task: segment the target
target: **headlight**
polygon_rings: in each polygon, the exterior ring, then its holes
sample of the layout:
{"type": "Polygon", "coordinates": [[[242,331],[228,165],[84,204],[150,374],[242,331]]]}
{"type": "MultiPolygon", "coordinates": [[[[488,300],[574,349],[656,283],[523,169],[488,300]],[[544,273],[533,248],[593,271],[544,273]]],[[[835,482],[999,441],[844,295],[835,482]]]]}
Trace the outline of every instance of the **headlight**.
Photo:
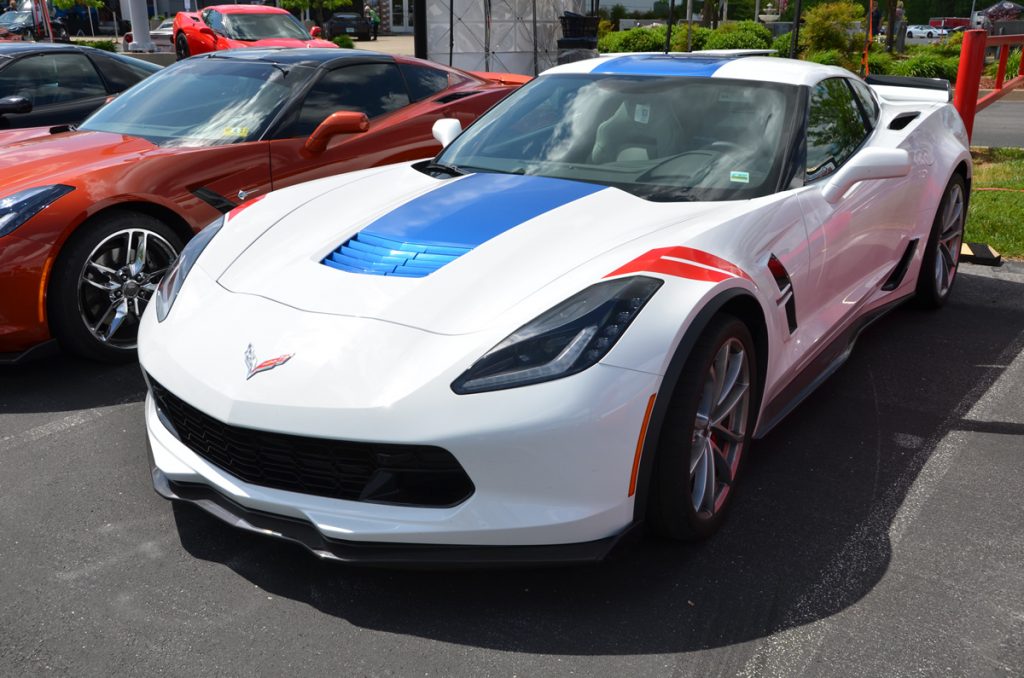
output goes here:
{"type": "Polygon", "coordinates": [[[489,351],[452,384],[452,390],[459,395],[510,388],[557,379],[585,370],[604,357],[664,281],[658,279],[639,276],[597,283],[561,303],[517,330],[489,351]]]}
{"type": "Polygon", "coordinates": [[[207,245],[221,228],[224,222],[224,217],[222,216],[203,229],[194,237],[186,245],[161,281],[157,290],[155,307],[158,321],[162,322],[167,316],[185,279],[193,266],[207,245]]]}
{"type": "Polygon", "coordinates": [[[74,187],[59,184],[28,189],[13,194],[0,199],[0,238],[12,232],[49,205],[64,195],[74,190],[74,187]]]}

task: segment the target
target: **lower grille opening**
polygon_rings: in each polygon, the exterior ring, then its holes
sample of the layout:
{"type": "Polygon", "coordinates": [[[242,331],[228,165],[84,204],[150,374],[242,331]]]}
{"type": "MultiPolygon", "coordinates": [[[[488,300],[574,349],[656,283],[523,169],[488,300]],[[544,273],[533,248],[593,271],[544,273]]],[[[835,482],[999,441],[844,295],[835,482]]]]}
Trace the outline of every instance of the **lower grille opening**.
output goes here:
{"type": "Polygon", "coordinates": [[[260,431],[226,424],[187,404],[150,377],[149,383],[161,421],[175,437],[201,458],[241,480],[255,485],[313,495],[348,500],[425,507],[451,507],[464,501],[475,491],[471,480],[451,453],[439,447],[345,441],[260,431]]]}

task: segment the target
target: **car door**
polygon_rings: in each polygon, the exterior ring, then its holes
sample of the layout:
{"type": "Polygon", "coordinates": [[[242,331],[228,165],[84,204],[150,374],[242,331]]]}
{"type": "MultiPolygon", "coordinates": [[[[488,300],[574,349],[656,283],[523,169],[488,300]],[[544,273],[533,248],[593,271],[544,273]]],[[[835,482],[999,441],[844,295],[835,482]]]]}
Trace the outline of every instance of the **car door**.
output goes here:
{"type": "Polygon", "coordinates": [[[275,189],[328,175],[369,167],[433,156],[441,148],[431,135],[433,120],[422,116],[430,106],[413,103],[406,84],[397,64],[392,61],[348,65],[326,71],[307,93],[300,105],[296,106],[278,128],[271,143],[271,165],[275,189]],[[338,111],[357,111],[365,113],[370,121],[369,131],[361,134],[338,135],[322,153],[312,154],[303,148],[307,138],[325,118],[338,111]]]}
{"type": "Polygon", "coordinates": [[[0,71],[0,96],[22,96],[32,102],[33,110],[25,114],[4,116],[9,127],[27,127],[78,123],[103,104],[110,93],[92,63],[83,53],[68,52],[32,55],[15,60],[0,71]]]}
{"type": "Polygon", "coordinates": [[[825,200],[822,190],[832,175],[870,143],[878,115],[865,110],[847,78],[829,78],[811,89],[806,138],[806,186],[799,193],[809,238],[812,284],[809,291],[809,338],[823,339],[842,329],[858,315],[864,304],[881,286],[907,247],[915,216],[906,204],[909,178],[861,181],[834,204],[825,200]]]}

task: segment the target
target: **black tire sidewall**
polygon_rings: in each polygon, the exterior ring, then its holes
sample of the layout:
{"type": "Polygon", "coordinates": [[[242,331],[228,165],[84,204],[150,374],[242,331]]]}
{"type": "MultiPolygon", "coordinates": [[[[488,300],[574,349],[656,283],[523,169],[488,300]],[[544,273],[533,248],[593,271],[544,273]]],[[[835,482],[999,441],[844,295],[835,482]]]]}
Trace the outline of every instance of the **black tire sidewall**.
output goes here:
{"type": "Polygon", "coordinates": [[[183,246],[180,236],[169,226],[155,217],[139,212],[124,210],[117,210],[102,214],[79,227],[62,248],[55,262],[51,279],[48,286],[47,303],[48,320],[51,332],[65,350],[85,358],[107,362],[127,362],[135,358],[135,349],[121,349],[100,343],[89,331],[83,321],[79,307],[79,277],[88,257],[99,243],[112,234],[127,228],[144,229],[153,232],[166,240],[179,254],[183,246]]]}
{"type": "Polygon", "coordinates": [[[176,39],[175,46],[176,60],[182,60],[191,56],[187,40],[183,33],[179,33],[176,39]]]}
{"type": "Polygon", "coordinates": [[[760,389],[757,356],[752,336],[746,325],[736,317],[721,313],[713,319],[694,346],[678,379],[659,434],[649,514],[652,530],[660,536],[678,540],[702,539],[711,535],[720,527],[732,502],[737,480],[741,475],[757,416],[760,389]],[[732,488],[722,508],[711,517],[700,516],[692,505],[689,484],[689,452],[695,416],[706,374],[719,348],[730,338],[738,338],[744,346],[750,362],[750,400],[745,438],[732,488]]]}

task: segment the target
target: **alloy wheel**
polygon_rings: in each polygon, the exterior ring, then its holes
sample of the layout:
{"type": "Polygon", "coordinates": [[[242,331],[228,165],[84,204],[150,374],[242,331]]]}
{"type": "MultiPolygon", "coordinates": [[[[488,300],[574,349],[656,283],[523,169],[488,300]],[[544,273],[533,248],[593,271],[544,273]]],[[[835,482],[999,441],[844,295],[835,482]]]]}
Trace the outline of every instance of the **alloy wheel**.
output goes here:
{"type": "Polygon", "coordinates": [[[160,235],[145,229],[125,229],[109,235],[93,249],[80,273],[78,284],[79,311],[84,325],[96,340],[112,347],[129,350],[135,348],[139,321],[162,277],[177,256],[174,247],[160,235]]]}
{"type": "Polygon", "coordinates": [[[950,187],[941,219],[934,264],[935,288],[940,297],[944,297],[950,290],[956,273],[963,236],[965,203],[963,188],[958,184],[954,183],[950,187]]]}
{"type": "Polygon", "coordinates": [[[708,369],[696,413],[691,441],[689,486],[693,508],[698,514],[715,515],[725,503],[742,456],[750,404],[750,363],[747,353],[739,339],[731,337],[719,348],[708,369]]]}

